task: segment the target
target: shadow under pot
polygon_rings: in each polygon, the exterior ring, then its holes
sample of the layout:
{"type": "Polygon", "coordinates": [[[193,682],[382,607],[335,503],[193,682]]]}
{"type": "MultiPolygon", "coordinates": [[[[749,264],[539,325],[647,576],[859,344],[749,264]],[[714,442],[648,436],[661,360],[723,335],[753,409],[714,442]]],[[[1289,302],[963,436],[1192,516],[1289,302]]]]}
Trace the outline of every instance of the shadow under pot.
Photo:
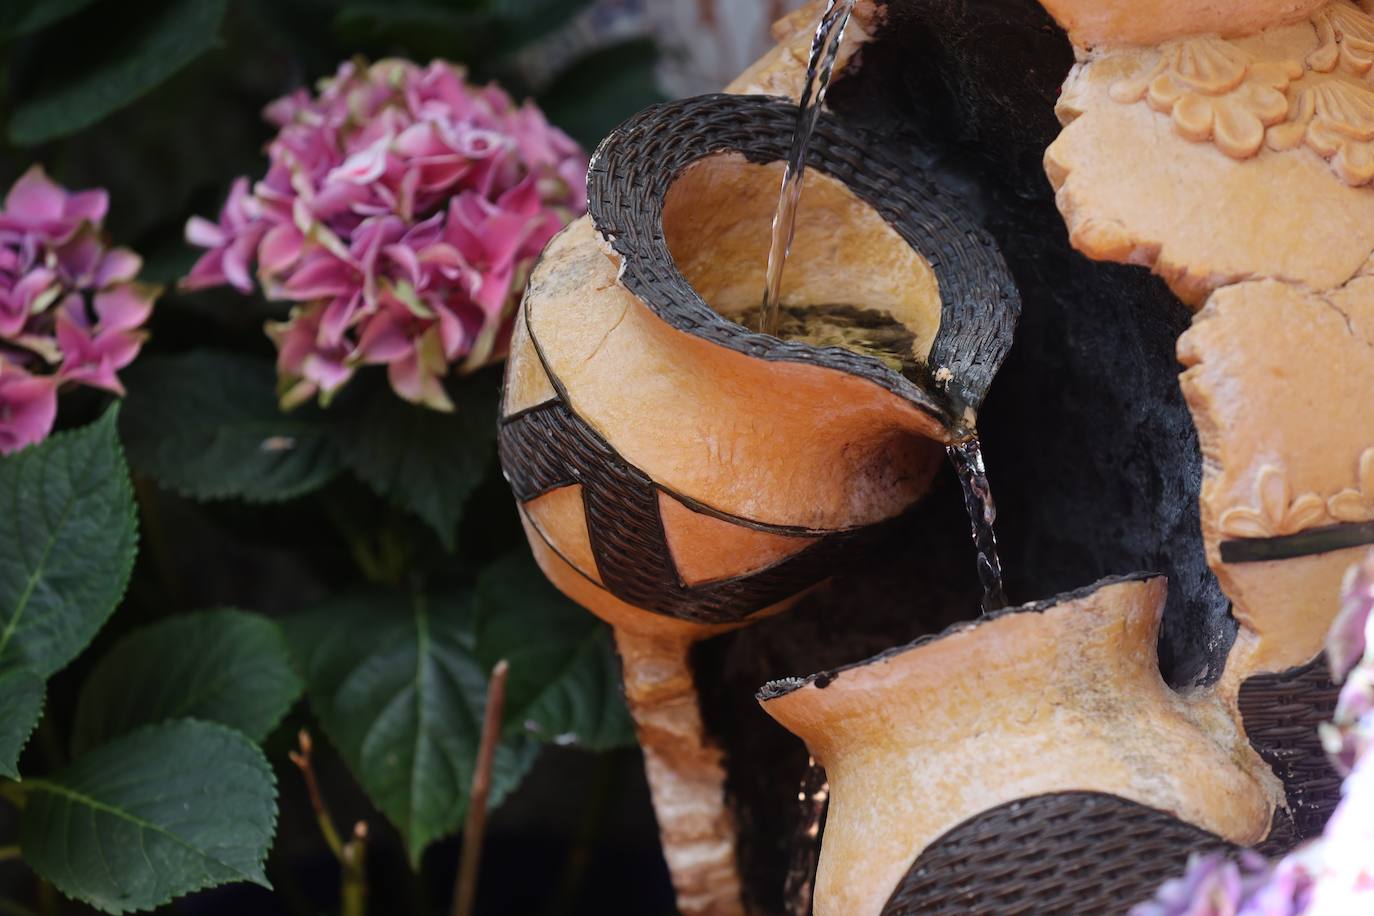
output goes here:
{"type": "Polygon", "coordinates": [[[687,655],[692,642],[784,608],[863,551],[926,493],[950,443],[970,433],[989,383],[1010,345],[1020,301],[995,245],[959,204],[912,164],[829,114],[822,115],[811,144],[794,242],[783,279],[780,336],[757,331],[772,217],[795,121],[795,106],[778,98],[713,95],[649,108],[620,126],[596,151],[588,177],[589,212],[552,240],[535,268],[515,323],[499,423],[499,450],[536,559],[555,586],[615,627],[627,697],[639,727],[665,851],[683,913],[741,913],[731,818],[725,806],[720,752],[706,741],[687,655]]]}
{"type": "Polygon", "coordinates": [[[764,710],[802,739],[828,774],[831,792],[814,894],[816,916],[907,916],[918,913],[1057,912],[1125,913],[1180,870],[1191,852],[1257,844],[1269,835],[1283,790],[1238,731],[1224,701],[1210,690],[1186,697],[1173,692],[1160,678],[1155,650],[1167,586],[1163,577],[1107,580],[1083,591],[998,613],[836,671],[770,683],[759,694],[764,710]]]}

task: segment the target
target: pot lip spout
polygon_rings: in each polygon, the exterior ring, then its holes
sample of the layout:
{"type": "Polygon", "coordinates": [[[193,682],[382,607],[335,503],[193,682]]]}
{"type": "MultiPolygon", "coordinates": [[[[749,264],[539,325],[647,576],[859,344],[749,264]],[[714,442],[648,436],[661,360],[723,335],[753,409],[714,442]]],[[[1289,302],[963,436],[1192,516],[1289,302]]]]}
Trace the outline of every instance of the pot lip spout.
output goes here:
{"type": "Polygon", "coordinates": [[[961,199],[868,133],[823,111],[808,150],[807,165],[843,183],[857,197],[880,214],[905,242],[931,262],[940,291],[941,321],[929,353],[930,380],[922,385],[871,357],[838,347],[819,347],[746,329],[716,312],[682,275],[668,248],[662,224],[667,191],[690,164],[719,153],[737,153],[758,164],[786,158],[797,118],[795,104],[777,97],[712,94],[652,106],[631,117],[601,142],[588,170],[588,212],[595,229],[620,260],[620,282],[666,324],[709,342],[763,360],[812,364],[864,379],[906,400],[948,430],[962,430],[976,413],[1010,346],[1020,307],[1020,296],[993,238],[976,222],[961,199]]]}
{"type": "Polygon", "coordinates": [[[823,689],[843,673],[875,664],[940,641],[954,635],[968,632],[995,621],[1012,616],[1043,612],[1057,606],[1085,598],[1105,588],[1126,583],[1145,582],[1164,578],[1160,573],[1138,571],[1103,578],[1091,584],[1046,598],[998,610],[970,620],[957,622],[936,633],[924,635],[910,642],[889,648],[867,658],[831,669],[804,676],[784,677],[767,682],[756,692],[756,700],[764,705],[810,685],[823,689]]]}

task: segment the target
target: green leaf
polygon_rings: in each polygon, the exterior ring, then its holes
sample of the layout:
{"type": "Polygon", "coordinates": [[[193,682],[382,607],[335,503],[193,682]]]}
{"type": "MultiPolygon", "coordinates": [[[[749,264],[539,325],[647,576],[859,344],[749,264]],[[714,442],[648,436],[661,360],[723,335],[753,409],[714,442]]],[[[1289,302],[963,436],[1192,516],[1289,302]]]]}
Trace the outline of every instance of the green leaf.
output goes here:
{"type": "Polygon", "coordinates": [[[242,734],[222,726],[190,719],[141,728],[78,758],[71,766],[49,778],[30,780],[20,828],[23,857],[35,871],[65,894],[111,914],[151,909],[187,893],[230,882],[248,881],[270,888],[263,868],[276,825],[275,778],[263,753],[242,734]]]}
{"type": "Polygon", "coordinates": [[[9,136],[18,145],[33,145],[73,133],[92,124],[148,92],[219,43],[219,28],[229,0],[175,0],[154,5],[145,13],[128,12],[128,31],[106,37],[108,50],[94,59],[73,59],[54,69],[60,80],[17,106],[10,122],[9,136]]]}
{"type": "Polygon", "coordinates": [[[543,740],[601,750],[635,745],[634,727],[623,698],[618,665],[608,628],[594,616],[573,604],[548,582],[525,551],[498,560],[481,574],[476,593],[477,656],[488,668],[503,657],[511,663],[507,684],[506,718],[543,740]]]}
{"type": "Polygon", "coordinates": [[[14,664],[0,666],[0,776],[19,780],[18,763],[19,756],[37,724],[42,712],[45,693],[45,682],[25,666],[14,664]]]}
{"type": "Polygon", "coordinates": [[[258,614],[226,609],[180,615],[126,634],[101,660],[83,685],[75,718],[73,745],[76,754],[141,725],[188,717],[220,723],[243,732],[250,740],[261,741],[276,726],[304,687],[294,669],[281,627],[258,614]]]}
{"type": "Polygon", "coordinates": [[[0,660],[22,663],[44,678],[62,668],[86,646],[107,619],[124,593],[135,557],[137,534],[135,508],[127,468],[115,432],[117,408],[110,408],[101,419],[82,429],[56,434],[41,443],[0,459],[0,660]]]}
{"type": "Polygon", "coordinates": [[[94,0],[16,0],[5,0],[0,6],[0,40],[5,40],[33,33],[78,12],[91,4],[94,0]]]}
{"type": "Polygon", "coordinates": [[[120,426],[134,468],[184,496],[200,500],[239,498],[254,502],[283,501],[324,486],[339,470],[339,454],[322,413],[311,406],[283,414],[277,403],[275,369],[270,361],[236,354],[205,350],[169,357],[151,357],[140,361],[124,374],[129,393],[120,426]]]}
{"type": "Polygon", "coordinates": [[[387,389],[376,390],[365,402],[344,414],[338,428],[338,440],[344,461],[360,479],[393,504],[417,515],[433,528],[446,549],[453,550],[464,504],[494,457],[499,373],[490,369],[460,381],[452,392],[456,406],[453,413],[443,413],[409,404],[387,389]]]}
{"type": "MultiPolygon", "coordinates": [[[[310,703],[325,731],[376,806],[399,828],[414,866],[430,842],[458,830],[466,811],[485,704],[487,672],[473,656],[471,599],[466,593],[426,599],[391,591],[337,600],[285,622],[288,640],[305,672],[310,703]]],[[[519,736],[505,739],[497,748],[489,803],[494,806],[517,785],[533,761],[538,745],[519,736]]]]}

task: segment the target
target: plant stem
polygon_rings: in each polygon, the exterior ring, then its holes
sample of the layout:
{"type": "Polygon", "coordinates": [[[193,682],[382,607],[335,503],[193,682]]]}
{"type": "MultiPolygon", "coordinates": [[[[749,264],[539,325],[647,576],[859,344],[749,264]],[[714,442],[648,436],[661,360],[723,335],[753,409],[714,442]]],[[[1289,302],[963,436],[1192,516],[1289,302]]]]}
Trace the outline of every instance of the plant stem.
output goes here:
{"type": "Polygon", "coordinates": [[[321,833],[332,854],[342,863],[343,845],[334,826],[332,817],[320,792],[312,764],[313,741],[308,731],[302,728],[298,734],[299,751],[291,751],[288,755],[293,764],[301,771],[316,818],[321,833]]]}
{"type": "Polygon", "coordinates": [[[313,741],[307,730],[303,729],[298,733],[299,750],[290,752],[289,757],[302,773],[321,834],[341,868],[341,916],[365,916],[368,891],[366,869],[366,842],[368,834],[367,824],[363,821],[356,822],[349,840],[342,842],[335,828],[333,818],[320,791],[312,763],[313,741]]]}
{"type": "Polygon", "coordinates": [[[17,844],[0,846],[0,861],[2,861],[20,858],[21,854],[20,846],[17,844]]]}
{"type": "Polygon", "coordinates": [[[365,862],[368,831],[365,821],[357,821],[354,826],[352,838],[343,846],[341,861],[343,872],[341,888],[342,905],[341,916],[365,916],[368,890],[365,862]]]}
{"type": "Polygon", "coordinates": [[[496,749],[499,742],[507,676],[509,672],[508,662],[503,659],[494,666],[489,680],[483,724],[463,835],[461,854],[452,903],[452,916],[472,916],[475,900],[482,845],[485,828],[492,766],[496,749]]]}

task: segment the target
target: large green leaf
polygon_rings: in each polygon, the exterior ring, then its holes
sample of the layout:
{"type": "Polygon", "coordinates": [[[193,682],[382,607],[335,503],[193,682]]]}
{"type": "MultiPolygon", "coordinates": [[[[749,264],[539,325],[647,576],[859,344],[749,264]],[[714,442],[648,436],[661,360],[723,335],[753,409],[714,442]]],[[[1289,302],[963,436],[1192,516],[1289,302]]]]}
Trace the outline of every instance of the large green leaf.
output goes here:
{"type": "MultiPolygon", "coordinates": [[[[375,804],[400,830],[414,865],[431,842],[457,830],[465,816],[484,709],[487,672],[473,657],[471,600],[466,594],[427,598],[388,592],[337,600],[285,622],[288,639],[305,672],[310,703],[324,729],[375,804]]],[[[490,803],[494,806],[519,782],[532,762],[537,746],[521,737],[505,739],[496,752],[490,803]]]]}
{"type": "Polygon", "coordinates": [[[0,776],[18,780],[18,757],[41,716],[45,692],[45,682],[25,666],[0,663],[0,776]]]}
{"type": "Polygon", "coordinates": [[[53,777],[26,781],[28,792],[21,825],[21,849],[26,862],[64,893],[112,914],[154,908],[186,893],[226,883],[246,881],[269,887],[263,866],[276,826],[275,776],[261,751],[242,734],[220,725],[192,720],[179,720],[137,730],[82,756],[53,777]]]}
{"type": "Polygon", "coordinates": [[[159,85],[219,42],[219,28],[229,0],[171,0],[138,8],[122,5],[127,14],[117,22],[125,28],[118,34],[104,34],[105,49],[95,58],[75,57],[49,69],[53,82],[16,108],[9,124],[10,140],[21,145],[33,145],[69,134],[92,124],[159,85]]]}
{"type": "Polygon", "coordinates": [[[573,604],[546,581],[526,551],[501,559],[482,572],[477,589],[477,654],[486,667],[505,657],[510,663],[507,691],[506,718],[543,740],[598,749],[635,745],[634,728],[622,695],[619,672],[608,628],[591,614],[573,604]]]}
{"type": "Polygon", "coordinates": [[[0,40],[5,40],[35,32],[67,17],[90,5],[95,0],[28,0],[4,0],[0,5],[0,40]]]}
{"type": "Polygon", "coordinates": [[[338,452],[320,411],[309,406],[284,414],[277,405],[275,369],[270,361],[241,355],[206,350],[170,357],[151,357],[140,361],[124,375],[129,393],[120,426],[133,467],[165,486],[194,499],[240,498],[259,502],[289,499],[323,486],[339,469],[338,452]]]}
{"type": "Polygon", "coordinates": [[[338,440],[346,464],[370,487],[394,504],[417,515],[431,526],[447,549],[453,548],[464,504],[494,457],[499,373],[488,369],[456,384],[452,393],[456,409],[451,413],[441,413],[404,402],[388,389],[379,389],[341,417],[338,440]]]}
{"type": "Polygon", "coordinates": [[[122,597],[135,558],[137,533],[132,489],[115,430],[117,409],[111,408],[100,420],[82,429],[57,434],[41,443],[0,459],[0,660],[24,664],[45,678],[66,665],[95,635],[122,597]]]}
{"type": "Polygon", "coordinates": [[[283,633],[276,623],[260,615],[229,609],[198,612],[171,618],[129,633],[104,656],[84,684],[77,708],[72,744],[78,753],[141,725],[188,717],[224,724],[238,730],[254,741],[261,741],[281,719],[304,687],[293,666],[283,633]]]}

